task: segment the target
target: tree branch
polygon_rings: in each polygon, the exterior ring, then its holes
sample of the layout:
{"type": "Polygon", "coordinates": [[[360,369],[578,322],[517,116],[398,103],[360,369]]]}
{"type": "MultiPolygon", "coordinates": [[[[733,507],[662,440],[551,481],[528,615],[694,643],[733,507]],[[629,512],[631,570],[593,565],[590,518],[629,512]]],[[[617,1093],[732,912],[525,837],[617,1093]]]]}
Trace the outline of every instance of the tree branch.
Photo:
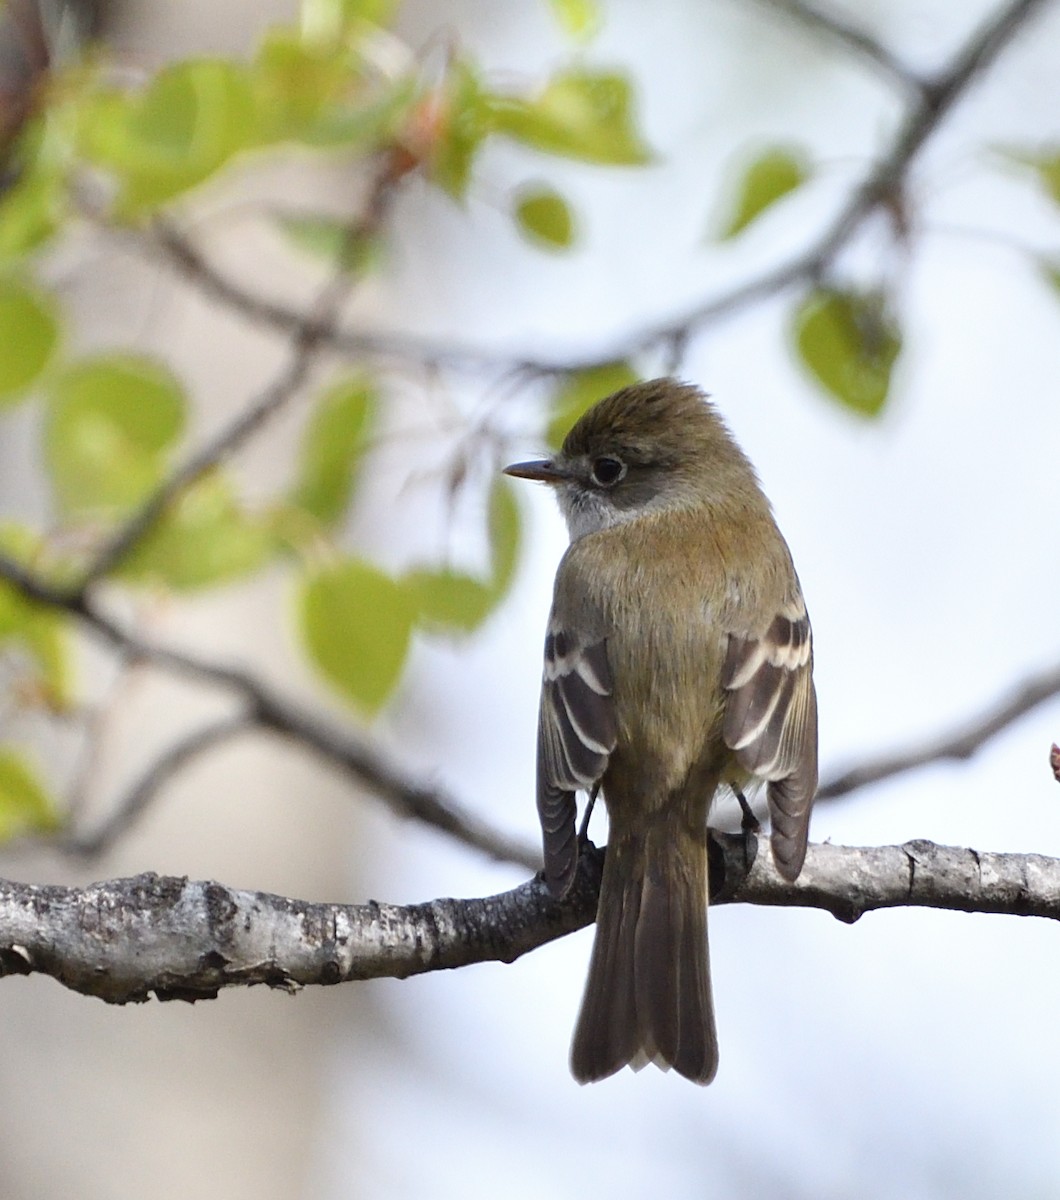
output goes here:
{"type": "Polygon", "coordinates": [[[59,843],[63,850],[77,856],[88,858],[104,853],[133,826],[165,784],[196,758],[254,727],[254,723],[248,714],[242,713],[209,725],[190,734],[175,743],[159,756],[97,826],[89,832],[70,834],[59,843]]]}
{"type": "MultiPolygon", "coordinates": [[[[282,333],[291,334],[307,325],[305,313],[297,308],[258,295],[226,276],[180,231],[168,223],[159,221],[153,226],[150,237],[138,237],[136,244],[145,247],[155,256],[160,251],[173,268],[201,291],[250,321],[282,333]]],[[[510,367],[511,356],[490,353],[477,347],[465,347],[449,342],[435,342],[395,333],[367,333],[332,327],[309,325],[317,339],[335,351],[352,358],[370,357],[417,362],[429,367],[510,367]]]]}
{"type": "Polygon", "coordinates": [[[790,16],[812,30],[823,33],[864,58],[892,82],[897,82],[904,89],[922,93],[925,83],[888,48],[864,30],[856,26],[837,13],[827,12],[803,0],[762,0],[766,5],[783,14],[790,16]]]}
{"type": "Polygon", "coordinates": [[[871,168],[816,245],[759,276],[676,317],[649,328],[627,340],[624,350],[601,355],[600,363],[646,350],[704,327],[749,305],[778,293],[797,283],[815,280],[824,275],[869,217],[882,207],[894,207],[902,185],[918,154],[977,75],[987,68],[1026,21],[1048,0],[1014,0],[1000,8],[962,47],[947,66],[929,81],[910,105],[887,151],[871,168]]]}
{"type": "MultiPolygon", "coordinates": [[[[408,173],[404,158],[394,153],[382,154],[363,212],[348,225],[335,274],[324,286],[313,305],[287,328],[293,344],[289,361],[273,381],[225,429],[195,453],[162,482],[102,547],[80,583],[84,590],[118,566],[160,518],[173,500],[208,472],[230,457],[300,391],[308,378],[318,349],[330,339],[342,305],[354,282],[349,270],[356,245],[376,235],[384,222],[399,181],[408,173]]],[[[180,236],[167,225],[171,239],[180,236]]]]}
{"type": "MultiPolygon", "coordinates": [[[[147,874],[78,889],[0,882],[0,975],[44,973],[73,990],[117,1004],[149,999],[212,999],[222,987],[262,983],[291,991],[304,985],[411,975],[483,962],[507,962],[590,923],[595,917],[601,857],[597,851],[583,855],[572,892],[562,901],[553,900],[538,877],[509,892],[481,899],[443,899],[413,906],[321,904],[229,888],[220,884],[147,874]]],[[[793,884],[780,877],[768,851],[758,854],[752,840],[750,869],[745,865],[747,844],[742,835],[714,835],[712,849],[713,903],[735,902],[820,908],[849,923],[873,909],[914,906],[1060,919],[1060,861],[1039,855],[987,854],[920,841],[874,849],[812,845],[800,878],[793,884]]]]}
{"type": "Polygon", "coordinates": [[[908,749],[866,760],[824,781],[818,788],[817,800],[828,800],[844,796],[855,790],[939,761],[969,759],[991,739],[1039,705],[1060,694],[1060,664],[1027,679],[1004,698],[973,719],[944,734],[936,736],[908,749]]]}
{"type": "MultiPolygon", "coordinates": [[[[320,330],[320,338],[334,349],[348,355],[391,358],[432,368],[443,366],[464,370],[514,370],[537,375],[559,374],[594,367],[661,347],[681,346],[692,334],[798,284],[820,279],[868,219],[881,208],[896,210],[905,179],[919,153],[975,79],[992,64],[1011,39],[1048,0],[1013,0],[999,7],[942,69],[925,79],[917,79],[884,48],[856,28],[811,6],[806,0],[769,0],[775,7],[816,25],[846,42],[912,87],[905,114],[884,153],[874,162],[818,241],[780,264],[677,315],[626,334],[601,351],[573,360],[556,360],[496,352],[469,345],[442,344],[395,333],[368,334],[336,329],[320,330]]],[[[305,317],[298,310],[258,297],[223,275],[184,239],[164,229],[152,245],[163,253],[191,282],[250,320],[287,333],[303,326],[305,317]]]]}
{"type": "MultiPolygon", "coordinates": [[[[245,722],[276,732],[320,755],[368,787],[398,815],[423,822],[496,859],[537,869],[540,861],[537,850],[506,836],[482,821],[454,799],[406,774],[366,740],[332,727],[288,701],[249,673],[143,640],[106,615],[84,595],[54,589],[13,560],[0,553],[0,580],[6,580],[31,600],[71,614],[129,658],[235,693],[248,705],[245,722]]],[[[827,801],[937,761],[968,759],[998,734],[1039,705],[1060,694],[1060,664],[1022,681],[1009,695],[963,725],[904,750],[872,758],[825,779],[818,788],[817,801],[827,801]]]]}
{"type": "Polygon", "coordinates": [[[296,705],[247,672],[141,639],[109,616],[84,593],[63,591],[42,581],[13,559],[0,553],[0,577],[36,603],[74,615],[84,626],[130,658],[232,693],[247,704],[247,719],[260,727],[281,734],[332,763],[367,787],[397,815],[418,820],[498,860],[513,862],[535,871],[541,863],[539,852],[491,827],[439,788],[428,786],[408,775],[366,739],[334,727],[296,705]]]}

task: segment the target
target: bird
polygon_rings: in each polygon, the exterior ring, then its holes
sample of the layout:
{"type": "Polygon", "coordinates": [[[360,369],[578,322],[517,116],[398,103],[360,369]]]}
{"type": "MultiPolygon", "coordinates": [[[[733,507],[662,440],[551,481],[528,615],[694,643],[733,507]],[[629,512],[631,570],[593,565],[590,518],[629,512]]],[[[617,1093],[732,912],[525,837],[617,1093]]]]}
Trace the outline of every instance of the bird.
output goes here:
{"type": "Polygon", "coordinates": [[[690,383],[662,377],[634,384],[603,398],[579,418],[554,457],[509,465],[506,474],[551,485],[567,524],[571,541],[558,567],[546,633],[538,725],[536,798],[543,839],[545,884],[555,898],[568,894],[576,872],[583,838],[576,829],[578,792],[604,799],[609,826],[588,977],[570,1051],[570,1070],[580,1084],[600,1080],[628,1065],[638,1069],[650,1062],[704,1085],[717,1074],[718,1046],[707,944],[707,819],[716,797],[765,783],[771,827],[770,846],[779,874],[793,881],[802,869],[817,778],[817,716],[811,625],[792,557],[752,466],[707,395],[690,383]]]}

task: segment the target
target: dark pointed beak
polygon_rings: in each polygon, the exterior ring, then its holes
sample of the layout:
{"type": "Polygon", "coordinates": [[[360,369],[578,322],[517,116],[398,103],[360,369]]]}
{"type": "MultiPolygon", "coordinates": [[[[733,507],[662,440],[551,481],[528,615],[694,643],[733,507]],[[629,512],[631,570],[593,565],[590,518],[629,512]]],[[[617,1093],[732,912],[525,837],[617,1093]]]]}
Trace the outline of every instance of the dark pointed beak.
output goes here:
{"type": "Polygon", "coordinates": [[[535,460],[510,465],[504,468],[504,473],[515,477],[555,484],[565,481],[568,477],[567,472],[552,460],[535,460]]]}

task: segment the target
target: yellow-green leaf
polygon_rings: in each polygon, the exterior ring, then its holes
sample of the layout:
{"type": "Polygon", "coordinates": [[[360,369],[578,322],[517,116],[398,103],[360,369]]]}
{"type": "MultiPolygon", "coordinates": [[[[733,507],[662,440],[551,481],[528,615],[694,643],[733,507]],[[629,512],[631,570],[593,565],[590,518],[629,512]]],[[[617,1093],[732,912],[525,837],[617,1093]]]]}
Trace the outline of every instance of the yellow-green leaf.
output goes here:
{"type": "Polygon", "coordinates": [[[50,708],[58,711],[67,710],[72,700],[72,676],[70,651],[69,620],[58,613],[35,606],[18,595],[8,585],[0,584],[0,647],[9,642],[20,645],[36,667],[37,686],[50,708]]]}
{"type": "Polygon", "coordinates": [[[127,218],[141,216],[211,177],[238,151],[257,141],[257,112],[247,70],[242,65],[224,59],[196,59],[176,63],[161,70],[142,93],[129,95],[116,90],[100,93],[83,113],[82,140],[87,156],[114,173],[121,186],[114,214],[127,218]]]}
{"type": "Polygon", "coordinates": [[[65,512],[76,514],[122,511],[137,503],[159,481],[169,451],[182,432],[185,419],[185,401],[182,388],[173,375],[157,361],[144,356],[106,355],[75,362],[53,382],[46,420],[45,456],[56,495],[65,512]]]}
{"type": "Polygon", "coordinates": [[[39,378],[51,359],[59,338],[59,322],[55,307],[47,297],[35,289],[17,280],[0,278],[0,409],[13,403],[39,378]]]}
{"type": "MultiPolygon", "coordinates": [[[[72,701],[72,674],[70,650],[70,618],[56,611],[35,603],[9,584],[0,580],[0,645],[10,642],[20,645],[39,670],[39,684],[49,705],[56,710],[66,709],[72,701]]],[[[5,522],[0,527],[0,550],[22,563],[31,563],[39,541],[28,529],[5,522]]]]}
{"type": "Polygon", "coordinates": [[[572,426],[596,402],[613,392],[637,382],[639,377],[626,361],[616,361],[569,374],[558,388],[552,400],[552,414],[546,430],[546,439],[550,448],[558,449],[572,426]]]}
{"type": "Polygon", "coordinates": [[[847,408],[864,416],[875,417],[881,412],[888,398],[893,365],[901,349],[901,335],[880,294],[818,289],[806,298],[796,312],[794,322],[795,343],[800,357],[821,385],[847,408]]]}
{"type": "Polygon", "coordinates": [[[467,574],[444,568],[439,570],[423,569],[412,570],[403,579],[417,611],[417,620],[425,624],[467,632],[472,631],[480,625],[492,609],[494,600],[491,588],[481,581],[467,574]]]}
{"type": "Polygon", "coordinates": [[[499,478],[490,490],[487,517],[487,530],[490,553],[490,571],[488,581],[448,568],[421,568],[409,572],[403,579],[417,609],[417,619],[424,624],[469,632],[479,627],[509,591],[518,559],[521,531],[520,513],[513,489],[507,479],[499,478]]]}
{"type": "Polygon", "coordinates": [[[261,567],[275,547],[274,537],[264,523],[245,513],[238,501],[231,483],[220,473],[214,473],[195,484],[175,500],[130,553],[117,572],[120,577],[129,581],[163,586],[182,591],[189,591],[242,578],[261,567]]]}
{"type": "Polygon", "coordinates": [[[620,165],[640,165],[650,161],[650,154],[633,121],[633,90],[628,78],[623,74],[574,68],[553,76],[539,95],[531,99],[494,97],[494,116],[498,131],[545,152],[599,164],[620,165]]]}
{"type": "Polygon", "coordinates": [[[385,26],[389,23],[397,6],[397,0],[303,0],[300,13],[302,35],[308,40],[323,41],[337,40],[356,32],[363,26],[385,26]]]}
{"type": "Polygon", "coordinates": [[[65,216],[68,207],[66,189],[60,178],[54,173],[29,169],[0,195],[0,262],[16,259],[38,248],[52,236],[65,216]]]}
{"type": "Polygon", "coordinates": [[[564,249],[570,246],[574,239],[574,221],[572,211],[564,198],[555,190],[545,187],[529,187],[520,191],[516,196],[515,217],[520,229],[531,242],[549,249],[564,249]]]}
{"type": "Polygon", "coordinates": [[[810,172],[804,157],[800,152],[783,148],[773,148],[765,151],[748,165],[740,182],[732,213],[724,224],[720,237],[724,240],[733,237],[744,229],[771,206],[800,186],[809,176],[810,172]]]}
{"type": "Polygon", "coordinates": [[[1026,149],[1015,147],[1000,148],[999,153],[1009,161],[1034,170],[1039,182],[1054,203],[1060,204],[1060,146],[1051,145],[1036,149],[1026,149]]]}
{"type": "Polygon", "coordinates": [[[276,218],[277,224],[291,245],[303,252],[356,276],[364,276],[381,260],[383,245],[381,239],[358,234],[351,236],[350,221],[321,214],[279,213],[276,218]]]}
{"type": "Polygon", "coordinates": [[[318,40],[298,36],[282,26],[267,33],[249,69],[251,86],[258,118],[258,138],[264,143],[294,139],[312,146],[343,146],[365,151],[391,138],[406,116],[419,90],[414,75],[381,81],[377,73],[367,68],[363,57],[347,38],[318,40]]]}
{"type": "Polygon", "coordinates": [[[36,771],[24,754],[10,747],[1,747],[0,752],[0,842],[7,841],[14,837],[34,832],[50,832],[57,828],[60,823],[57,807],[36,771]]]}
{"type": "Polygon", "coordinates": [[[475,157],[484,139],[493,129],[493,110],[491,98],[485,92],[478,74],[471,64],[461,60],[451,65],[437,108],[437,120],[431,144],[430,165],[432,178],[455,199],[461,200],[466,194],[475,157]]]}
{"type": "Polygon", "coordinates": [[[600,5],[594,0],[548,0],[553,13],[564,32],[575,41],[586,44],[597,33],[602,23],[602,16],[600,5]]]}
{"type": "Polygon", "coordinates": [[[1044,260],[1039,264],[1044,278],[1057,293],[1060,294],[1060,262],[1054,261],[1044,260]]]}
{"type": "Polygon", "coordinates": [[[299,605],[299,622],[311,659],[323,676],[347,699],[368,713],[377,712],[394,691],[406,660],[417,605],[406,588],[376,568],[361,560],[348,560],[312,575],[303,585],[299,605]]]}
{"type": "Polygon", "coordinates": [[[368,441],[368,436],[377,403],[377,395],[373,385],[363,377],[354,377],[334,385],[320,398],[306,428],[301,449],[299,476],[290,498],[291,503],[310,513],[325,526],[335,523],[346,510],[368,441]]]}

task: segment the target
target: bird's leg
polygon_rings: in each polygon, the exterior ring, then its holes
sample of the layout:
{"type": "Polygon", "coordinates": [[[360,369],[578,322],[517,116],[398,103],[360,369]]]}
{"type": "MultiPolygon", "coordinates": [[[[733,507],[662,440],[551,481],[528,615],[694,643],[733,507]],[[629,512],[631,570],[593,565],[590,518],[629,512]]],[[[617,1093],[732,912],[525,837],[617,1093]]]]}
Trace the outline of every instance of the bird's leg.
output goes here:
{"type": "Polygon", "coordinates": [[[741,828],[745,835],[749,833],[758,834],[761,830],[761,826],[742,790],[737,788],[734,792],[742,811],[741,828]]]}
{"type": "Polygon", "coordinates": [[[758,847],[757,838],[761,830],[761,826],[742,790],[734,787],[734,792],[742,811],[741,825],[744,841],[744,855],[745,865],[749,869],[756,856],[758,847]]]}
{"type": "Polygon", "coordinates": [[[578,834],[579,850],[590,843],[588,837],[588,829],[590,820],[600,789],[600,782],[598,781],[593,787],[589,795],[587,803],[578,834]]]}

